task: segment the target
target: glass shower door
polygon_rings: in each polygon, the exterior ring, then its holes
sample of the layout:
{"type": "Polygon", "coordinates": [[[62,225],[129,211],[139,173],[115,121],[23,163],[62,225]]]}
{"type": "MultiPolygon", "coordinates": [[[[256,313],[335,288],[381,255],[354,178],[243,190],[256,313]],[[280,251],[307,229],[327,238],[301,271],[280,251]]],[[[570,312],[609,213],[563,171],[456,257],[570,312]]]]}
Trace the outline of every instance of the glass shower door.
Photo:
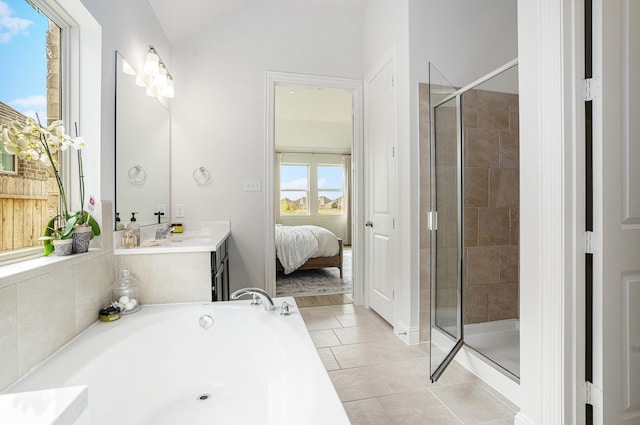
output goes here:
{"type": "Polygon", "coordinates": [[[431,226],[431,342],[430,346],[431,380],[436,382],[463,344],[462,307],[462,194],[461,108],[461,97],[457,95],[455,89],[432,64],[430,64],[429,79],[429,87],[431,111],[431,206],[432,213],[431,226]]]}

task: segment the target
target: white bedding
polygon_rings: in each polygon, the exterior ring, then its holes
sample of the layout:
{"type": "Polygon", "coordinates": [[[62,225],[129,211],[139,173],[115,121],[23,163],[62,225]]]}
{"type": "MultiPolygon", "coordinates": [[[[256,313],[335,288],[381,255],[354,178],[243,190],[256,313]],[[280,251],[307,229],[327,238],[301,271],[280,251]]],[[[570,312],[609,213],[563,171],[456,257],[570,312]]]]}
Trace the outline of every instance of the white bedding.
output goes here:
{"type": "Polygon", "coordinates": [[[326,229],[318,226],[309,225],[297,226],[285,226],[277,224],[275,228],[276,255],[283,266],[285,274],[290,274],[311,258],[320,257],[331,257],[339,254],[339,246],[338,239],[333,233],[326,229]]]}

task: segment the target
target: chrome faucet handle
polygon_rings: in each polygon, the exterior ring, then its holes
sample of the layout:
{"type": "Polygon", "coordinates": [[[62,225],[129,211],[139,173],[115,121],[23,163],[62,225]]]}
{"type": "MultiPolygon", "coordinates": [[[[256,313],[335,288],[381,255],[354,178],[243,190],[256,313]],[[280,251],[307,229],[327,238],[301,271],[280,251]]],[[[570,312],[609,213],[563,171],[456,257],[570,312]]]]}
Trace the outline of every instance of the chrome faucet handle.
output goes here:
{"type": "Polygon", "coordinates": [[[253,306],[257,306],[262,304],[262,300],[260,298],[257,294],[253,294],[252,299],[251,305],[253,306]]]}
{"type": "Polygon", "coordinates": [[[291,314],[291,309],[295,308],[294,307],[293,305],[288,303],[285,301],[284,301],[281,306],[281,310],[280,315],[283,316],[287,316],[291,314]]]}

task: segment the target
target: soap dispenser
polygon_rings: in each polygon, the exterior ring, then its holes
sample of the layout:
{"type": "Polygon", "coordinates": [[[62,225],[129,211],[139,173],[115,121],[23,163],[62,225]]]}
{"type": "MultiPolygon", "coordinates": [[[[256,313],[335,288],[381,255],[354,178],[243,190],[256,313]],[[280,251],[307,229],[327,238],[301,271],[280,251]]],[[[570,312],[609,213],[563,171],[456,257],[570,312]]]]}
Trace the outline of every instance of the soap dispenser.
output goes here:
{"type": "Polygon", "coordinates": [[[124,230],[125,227],[124,226],[121,221],[121,219],[119,215],[121,213],[117,212],[116,211],[115,215],[116,231],[124,230]]]}
{"type": "Polygon", "coordinates": [[[131,213],[132,215],[128,227],[136,238],[136,245],[134,246],[139,246],[141,241],[140,238],[140,226],[137,222],[135,215],[138,212],[133,212],[131,213]]]}

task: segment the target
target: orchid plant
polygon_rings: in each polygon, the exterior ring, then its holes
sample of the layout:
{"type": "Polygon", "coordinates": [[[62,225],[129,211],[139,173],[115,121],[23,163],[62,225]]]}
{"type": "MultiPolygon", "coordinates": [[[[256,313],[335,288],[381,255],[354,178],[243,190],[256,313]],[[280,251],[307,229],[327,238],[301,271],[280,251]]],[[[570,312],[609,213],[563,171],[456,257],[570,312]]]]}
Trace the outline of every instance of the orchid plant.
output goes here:
{"type": "Polygon", "coordinates": [[[72,138],[65,133],[65,129],[62,121],[58,120],[45,127],[37,120],[28,117],[24,124],[15,120],[5,124],[0,124],[0,141],[7,152],[23,159],[40,161],[47,166],[51,168],[57,183],[60,195],[60,214],[50,220],[42,238],[45,246],[45,255],[49,255],[54,250],[51,239],[68,239],[75,231],[78,226],[90,226],[92,230],[92,237],[100,234],[100,227],[91,215],[95,206],[95,200],[91,197],[86,211],[84,205],[85,191],[82,158],[82,149],[87,146],[84,138],[77,136],[77,125],[76,129],[76,137],[72,138]],[[55,155],[73,146],[77,152],[79,175],[81,211],[73,212],[68,211],[67,196],[56,160],[55,155]]]}

